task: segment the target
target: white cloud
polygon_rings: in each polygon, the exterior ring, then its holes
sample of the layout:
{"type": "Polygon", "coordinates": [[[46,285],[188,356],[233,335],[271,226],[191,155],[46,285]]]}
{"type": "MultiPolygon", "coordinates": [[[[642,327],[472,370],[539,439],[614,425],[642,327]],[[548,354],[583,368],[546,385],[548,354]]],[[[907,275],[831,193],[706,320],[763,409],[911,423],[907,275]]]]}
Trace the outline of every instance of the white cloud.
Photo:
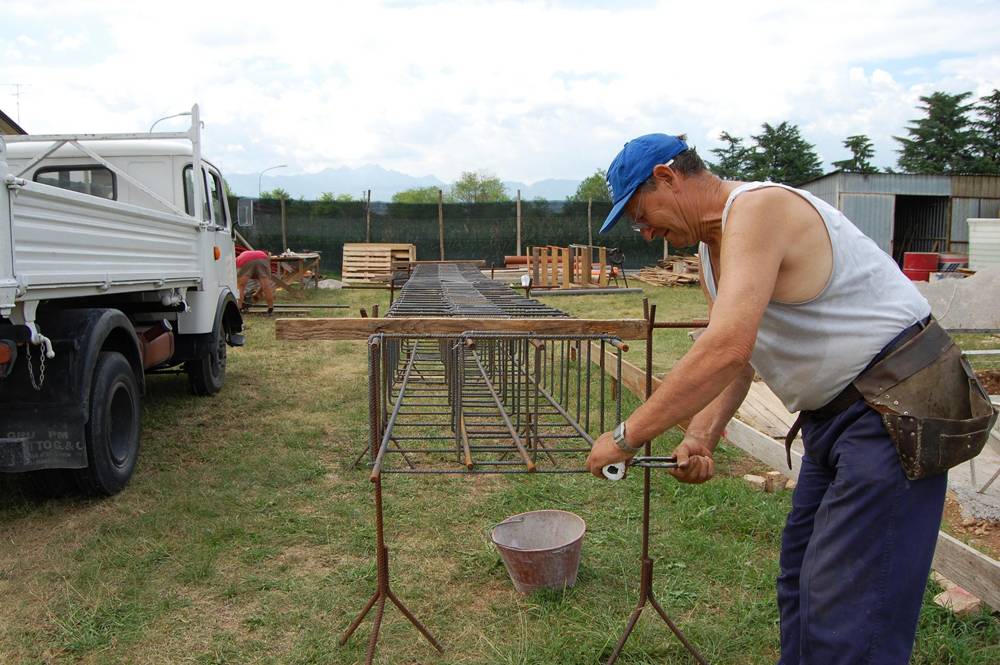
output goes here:
{"type": "Polygon", "coordinates": [[[169,4],[83,1],[13,5],[19,23],[38,26],[38,33],[18,29],[34,42],[52,41],[52,30],[63,30],[62,45],[85,57],[75,61],[10,59],[0,71],[0,80],[31,83],[22,100],[22,123],[32,131],[121,131],[147,128],[154,119],[202,103],[208,150],[225,170],[252,172],[277,161],[288,161],[291,172],[374,163],[406,172],[452,179],[463,169],[486,168],[508,178],[581,177],[606,164],[627,138],[650,131],[687,131],[703,151],[713,147],[720,128],[746,137],[764,122],[796,121],[827,160],[842,158],[840,142],[847,134],[870,133],[883,163],[894,162],[892,135],[900,133],[919,95],[935,89],[989,91],[1000,81],[1000,6],[970,1],[951,3],[924,0],[846,1],[833,5],[786,0],[766,3],[651,3],[569,2],[303,3],[229,3],[182,0],[169,4]]]}

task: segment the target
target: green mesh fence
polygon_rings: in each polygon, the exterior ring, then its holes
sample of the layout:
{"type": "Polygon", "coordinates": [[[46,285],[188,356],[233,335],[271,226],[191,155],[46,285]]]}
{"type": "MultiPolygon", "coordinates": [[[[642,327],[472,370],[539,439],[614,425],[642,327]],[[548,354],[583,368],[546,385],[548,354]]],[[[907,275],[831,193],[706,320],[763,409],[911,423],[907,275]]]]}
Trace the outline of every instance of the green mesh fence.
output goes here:
{"type": "MultiPolygon", "coordinates": [[[[365,207],[363,202],[291,201],[286,202],[288,244],[293,251],[321,251],[324,272],[340,272],[343,243],[366,242],[365,207]]],[[[502,268],[505,255],[516,255],[516,205],[511,203],[444,204],[445,259],[478,259],[502,268]]],[[[439,256],[438,209],[437,204],[401,204],[372,202],[371,207],[371,242],[411,243],[417,245],[417,260],[437,260],[439,256]]],[[[522,246],[587,244],[587,204],[533,201],[522,203],[522,246]]],[[[597,230],[610,209],[610,204],[596,202],[592,208],[593,244],[622,248],[628,269],[654,264],[662,255],[662,242],[647,243],[624,223],[619,223],[607,236],[599,236],[597,230]]],[[[257,248],[280,254],[281,244],[280,202],[271,200],[255,201],[253,226],[239,228],[240,233],[257,248]]],[[[230,210],[237,210],[234,200],[230,210]]]]}

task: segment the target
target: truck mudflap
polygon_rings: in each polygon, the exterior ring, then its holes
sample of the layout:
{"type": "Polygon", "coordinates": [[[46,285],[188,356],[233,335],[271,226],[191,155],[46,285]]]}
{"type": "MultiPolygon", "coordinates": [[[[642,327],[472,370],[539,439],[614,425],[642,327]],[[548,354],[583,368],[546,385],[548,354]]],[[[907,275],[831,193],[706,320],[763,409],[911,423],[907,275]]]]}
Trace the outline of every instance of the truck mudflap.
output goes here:
{"type": "Polygon", "coordinates": [[[2,429],[0,433],[0,472],[8,473],[57,468],[85,468],[88,464],[84,434],[85,424],[82,413],[68,413],[66,409],[40,406],[21,410],[4,410],[2,429]]]}
{"type": "MultiPolygon", "coordinates": [[[[101,308],[40,311],[37,319],[39,328],[53,343],[55,357],[45,361],[44,378],[37,390],[34,386],[42,377],[38,349],[33,347],[28,354],[23,345],[9,376],[0,380],[0,472],[5,473],[54,468],[85,468],[88,464],[85,441],[93,372],[102,351],[113,350],[122,353],[133,367],[141,392],[144,384],[138,340],[129,320],[118,310],[101,308]],[[34,375],[29,375],[27,362],[32,362],[34,375]]],[[[10,338],[23,326],[0,325],[0,338],[10,338]]]]}

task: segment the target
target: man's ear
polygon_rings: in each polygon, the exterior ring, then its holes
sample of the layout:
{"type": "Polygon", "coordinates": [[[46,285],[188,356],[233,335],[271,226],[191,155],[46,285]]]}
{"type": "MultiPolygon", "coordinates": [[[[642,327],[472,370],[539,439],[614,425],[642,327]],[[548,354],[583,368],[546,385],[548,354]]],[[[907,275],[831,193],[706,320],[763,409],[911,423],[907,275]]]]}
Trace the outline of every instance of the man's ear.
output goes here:
{"type": "Polygon", "coordinates": [[[680,177],[679,174],[666,164],[657,164],[653,169],[652,174],[659,180],[663,180],[668,187],[672,189],[675,187],[680,177]]]}

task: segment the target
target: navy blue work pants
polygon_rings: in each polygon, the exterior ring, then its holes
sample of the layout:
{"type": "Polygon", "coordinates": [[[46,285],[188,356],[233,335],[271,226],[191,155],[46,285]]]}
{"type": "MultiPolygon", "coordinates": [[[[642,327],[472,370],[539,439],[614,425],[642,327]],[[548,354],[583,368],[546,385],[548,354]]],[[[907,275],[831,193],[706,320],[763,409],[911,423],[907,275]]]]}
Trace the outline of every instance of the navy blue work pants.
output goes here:
{"type": "Polygon", "coordinates": [[[781,665],[906,665],[910,659],[918,617],[940,525],[947,482],[947,473],[911,482],[905,477],[893,445],[878,414],[861,400],[830,419],[804,418],[802,430],[805,454],[782,539],[777,594],[780,617],[781,665]]]}

